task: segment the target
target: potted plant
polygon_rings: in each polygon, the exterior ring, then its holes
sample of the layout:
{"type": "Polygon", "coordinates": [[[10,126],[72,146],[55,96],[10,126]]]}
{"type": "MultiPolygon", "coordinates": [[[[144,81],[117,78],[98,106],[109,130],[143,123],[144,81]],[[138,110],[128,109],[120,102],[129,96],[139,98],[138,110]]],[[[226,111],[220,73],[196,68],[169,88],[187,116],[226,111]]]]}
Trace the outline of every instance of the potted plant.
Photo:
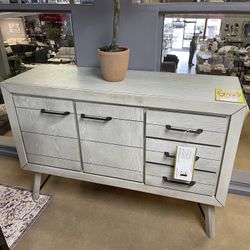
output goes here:
{"type": "Polygon", "coordinates": [[[128,48],[120,47],[119,44],[119,36],[120,14],[120,0],[114,0],[114,6],[113,29],[113,36],[111,45],[102,47],[98,49],[98,52],[100,60],[100,65],[103,76],[104,79],[108,81],[115,82],[122,81],[125,77],[128,68],[129,56],[129,50],[128,48]]]}

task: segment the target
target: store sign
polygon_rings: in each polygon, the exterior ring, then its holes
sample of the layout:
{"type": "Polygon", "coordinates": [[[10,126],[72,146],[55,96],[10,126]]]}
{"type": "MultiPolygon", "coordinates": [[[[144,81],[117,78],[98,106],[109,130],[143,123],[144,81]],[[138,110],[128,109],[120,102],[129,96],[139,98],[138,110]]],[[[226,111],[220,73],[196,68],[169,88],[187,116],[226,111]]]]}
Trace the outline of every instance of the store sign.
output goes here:
{"type": "Polygon", "coordinates": [[[21,32],[21,31],[19,23],[10,23],[8,24],[9,28],[9,32],[13,34],[20,34],[21,32]]]}

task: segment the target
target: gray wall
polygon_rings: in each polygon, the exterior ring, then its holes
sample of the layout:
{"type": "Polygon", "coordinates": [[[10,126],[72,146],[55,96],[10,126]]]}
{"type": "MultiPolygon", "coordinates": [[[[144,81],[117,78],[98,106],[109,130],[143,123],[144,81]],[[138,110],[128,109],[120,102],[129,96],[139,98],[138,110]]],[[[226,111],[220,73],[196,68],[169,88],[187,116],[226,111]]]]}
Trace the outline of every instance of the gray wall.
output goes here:
{"type": "MultiPolygon", "coordinates": [[[[129,68],[131,69],[148,70],[156,70],[158,61],[157,54],[159,44],[158,37],[159,28],[158,21],[158,10],[154,10],[140,7],[136,5],[133,5],[131,0],[121,0],[121,17],[120,40],[120,45],[131,48],[129,68]]],[[[72,7],[72,19],[74,31],[75,43],[77,58],[77,66],[97,66],[99,65],[97,53],[97,48],[110,43],[112,38],[113,0],[96,0],[95,6],[88,6],[76,5],[72,7]]]]}

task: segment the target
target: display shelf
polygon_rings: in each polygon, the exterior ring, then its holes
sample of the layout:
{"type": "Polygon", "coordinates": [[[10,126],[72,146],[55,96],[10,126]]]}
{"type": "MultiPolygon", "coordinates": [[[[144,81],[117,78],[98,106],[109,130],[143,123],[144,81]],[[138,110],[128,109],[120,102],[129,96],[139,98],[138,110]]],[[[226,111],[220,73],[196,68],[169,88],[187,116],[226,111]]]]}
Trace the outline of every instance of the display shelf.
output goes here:
{"type": "Polygon", "coordinates": [[[167,13],[200,13],[198,14],[205,13],[249,13],[250,11],[250,2],[240,2],[236,3],[229,2],[219,3],[197,2],[191,2],[187,3],[171,3],[149,4],[137,4],[146,8],[157,10],[160,12],[167,13]]]}
{"type": "MultiPolygon", "coordinates": [[[[46,11],[47,12],[53,12],[58,11],[63,12],[67,12],[71,11],[72,5],[68,4],[0,4],[0,12],[4,11],[8,11],[12,12],[13,11],[17,12],[19,11],[32,12],[30,11],[42,12],[46,11]]],[[[77,6],[79,6],[78,4],[77,6]]]]}

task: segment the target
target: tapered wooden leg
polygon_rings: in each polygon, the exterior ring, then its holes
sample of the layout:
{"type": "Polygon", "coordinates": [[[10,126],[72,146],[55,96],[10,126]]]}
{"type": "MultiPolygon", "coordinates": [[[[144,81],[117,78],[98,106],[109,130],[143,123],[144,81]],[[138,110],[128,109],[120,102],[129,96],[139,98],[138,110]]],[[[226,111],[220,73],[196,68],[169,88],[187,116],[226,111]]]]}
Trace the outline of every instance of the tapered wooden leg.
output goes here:
{"type": "Polygon", "coordinates": [[[34,175],[34,179],[33,194],[33,200],[37,200],[39,197],[40,188],[41,182],[41,174],[39,173],[35,173],[34,175]]]}
{"type": "Polygon", "coordinates": [[[213,206],[201,204],[201,207],[205,217],[205,229],[207,234],[210,239],[214,239],[215,237],[215,207],[213,206]]]}

